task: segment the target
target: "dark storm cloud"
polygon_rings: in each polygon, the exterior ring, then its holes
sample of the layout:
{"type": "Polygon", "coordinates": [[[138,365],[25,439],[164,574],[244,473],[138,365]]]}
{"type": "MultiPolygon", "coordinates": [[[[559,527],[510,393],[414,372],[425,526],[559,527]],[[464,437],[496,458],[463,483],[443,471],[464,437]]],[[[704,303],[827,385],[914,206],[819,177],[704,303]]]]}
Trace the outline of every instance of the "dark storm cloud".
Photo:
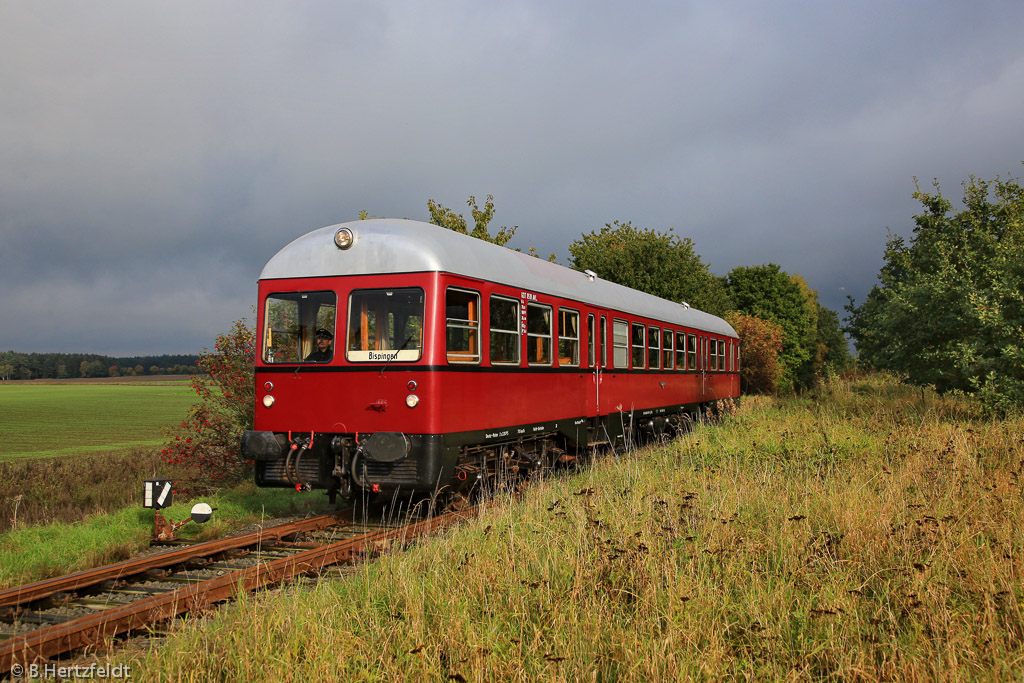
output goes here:
{"type": "Polygon", "coordinates": [[[846,292],[862,298],[878,271],[887,227],[906,234],[912,226],[914,175],[927,187],[935,176],[954,197],[966,175],[1018,174],[1023,156],[1019,112],[1024,110],[1024,11],[1006,2],[941,6],[934,3],[472,3],[139,3],[33,2],[0,7],[0,291],[0,348],[138,353],[192,351],[208,345],[234,319],[249,313],[261,267],[277,249],[309,229],[369,214],[424,219],[428,197],[461,211],[468,194],[495,194],[498,224],[520,225],[515,244],[565,256],[570,241],[616,218],[689,236],[715,272],[771,261],[805,277],[829,307],[841,307],[846,292]]]}

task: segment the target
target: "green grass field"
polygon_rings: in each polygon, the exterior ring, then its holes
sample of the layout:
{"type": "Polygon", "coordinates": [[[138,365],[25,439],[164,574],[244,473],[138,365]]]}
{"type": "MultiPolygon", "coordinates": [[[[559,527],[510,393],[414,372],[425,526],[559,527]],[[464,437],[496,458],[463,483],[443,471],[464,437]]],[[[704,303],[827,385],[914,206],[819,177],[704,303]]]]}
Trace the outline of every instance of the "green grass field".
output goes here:
{"type": "Polygon", "coordinates": [[[187,380],[147,382],[134,381],[116,384],[84,383],[0,383],[0,461],[30,458],[39,458],[124,450],[129,448],[160,445],[165,441],[165,431],[180,422],[196,399],[187,380]]]}

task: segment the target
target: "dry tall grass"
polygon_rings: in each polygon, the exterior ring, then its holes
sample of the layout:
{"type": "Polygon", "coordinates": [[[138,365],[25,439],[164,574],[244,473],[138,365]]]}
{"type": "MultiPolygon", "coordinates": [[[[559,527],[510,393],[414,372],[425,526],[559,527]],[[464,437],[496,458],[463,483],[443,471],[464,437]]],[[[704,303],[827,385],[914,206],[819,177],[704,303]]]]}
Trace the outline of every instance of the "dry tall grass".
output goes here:
{"type": "Polygon", "coordinates": [[[122,654],[136,680],[457,680],[655,681],[720,679],[1018,680],[1024,670],[1024,620],[1021,609],[1023,420],[983,421],[969,402],[918,395],[881,377],[829,386],[815,395],[788,401],[751,399],[721,426],[703,426],[665,446],[604,460],[582,473],[533,485],[522,500],[491,503],[477,521],[399,555],[384,557],[344,578],[243,600],[206,619],[193,621],[148,654],[122,654]]]}
{"type": "Polygon", "coordinates": [[[120,451],[54,458],[0,462],[0,535],[15,528],[58,522],[76,522],[96,513],[140,505],[143,480],[171,473],[173,469],[162,462],[158,448],[134,448],[120,451]]]}

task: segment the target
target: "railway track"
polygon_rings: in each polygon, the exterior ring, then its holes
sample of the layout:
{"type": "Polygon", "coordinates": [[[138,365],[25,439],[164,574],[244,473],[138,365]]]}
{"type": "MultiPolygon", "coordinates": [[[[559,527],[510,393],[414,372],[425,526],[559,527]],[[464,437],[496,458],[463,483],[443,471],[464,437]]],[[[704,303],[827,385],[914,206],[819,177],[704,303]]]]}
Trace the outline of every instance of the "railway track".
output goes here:
{"type": "Polygon", "coordinates": [[[475,506],[400,525],[355,520],[351,511],[319,516],[242,535],[153,553],[118,563],[0,591],[0,676],[9,675],[13,668],[87,648],[101,648],[107,639],[151,626],[187,612],[202,611],[237,594],[272,587],[300,575],[316,574],[329,566],[353,562],[359,558],[393,547],[474,516],[475,506]]]}

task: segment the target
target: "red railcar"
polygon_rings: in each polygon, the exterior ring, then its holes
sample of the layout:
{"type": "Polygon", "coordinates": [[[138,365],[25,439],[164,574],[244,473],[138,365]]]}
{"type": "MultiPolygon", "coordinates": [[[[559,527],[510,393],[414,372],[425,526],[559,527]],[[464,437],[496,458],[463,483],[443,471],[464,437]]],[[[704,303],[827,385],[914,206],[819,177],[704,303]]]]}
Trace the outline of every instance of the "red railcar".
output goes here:
{"type": "Polygon", "coordinates": [[[242,435],[243,452],[255,462],[258,485],[327,489],[332,497],[359,489],[433,491],[463,481],[492,476],[498,468],[535,468],[603,444],[614,448],[638,433],[660,433],[720,399],[739,397],[739,347],[736,332],[720,318],[582,273],[425,223],[385,219],[359,221],[321,228],[295,240],[271,259],[260,275],[255,429],[242,435]]]}

